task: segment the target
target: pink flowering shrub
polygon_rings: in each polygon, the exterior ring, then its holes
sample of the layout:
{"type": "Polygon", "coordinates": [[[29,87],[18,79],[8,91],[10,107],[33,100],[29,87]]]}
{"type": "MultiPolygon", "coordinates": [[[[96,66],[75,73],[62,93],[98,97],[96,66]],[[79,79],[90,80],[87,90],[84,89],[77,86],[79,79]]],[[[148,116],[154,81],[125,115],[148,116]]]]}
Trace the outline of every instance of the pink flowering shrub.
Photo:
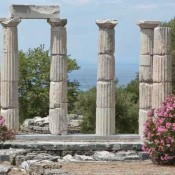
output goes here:
{"type": "Polygon", "coordinates": [[[15,135],[17,133],[13,130],[9,130],[5,125],[5,120],[1,115],[0,118],[0,143],[5,142],[3,141],[15,139],[15,135]]]}
{"type": "Polygon", "coordinates": [[[153,162],[161,164],[171,164],[175,163],[175,96],[173,95],[172,95],[167,98],[165,102],[163,102],[162,106],[156,110],[152,110],[148,112],[147,117],[148,115],[148,118],[145,124],[145,129],[144,134],[145,138],[145,142],[142,149],[149,153],[150,157],[152,158],[153,162]]]}

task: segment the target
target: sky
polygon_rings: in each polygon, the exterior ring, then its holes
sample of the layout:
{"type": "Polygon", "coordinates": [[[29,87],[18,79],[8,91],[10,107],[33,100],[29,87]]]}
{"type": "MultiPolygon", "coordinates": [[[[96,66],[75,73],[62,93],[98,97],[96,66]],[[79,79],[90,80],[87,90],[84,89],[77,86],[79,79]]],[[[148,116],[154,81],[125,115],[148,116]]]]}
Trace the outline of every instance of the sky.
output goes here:
{"type": "MultiPolygon", "coordinates": [[[[135,24],[140,20],[153,20],[168,21],[175,17],[175,0],[0,0],[0,17],[6,17],[10,16],[9,7],[12,4],[23,4],[46,5],[60,5],[60,14],[61,18],[67,18],[68,22],[67,26],[67,34],[68,42],[67,40],[68,53],[72,58],[76,59],[81,68],[81,73],[77,72],[74,73],[74,77],[78,77],[81,74],[84,78],[91,75],[96,81],[96,73],[98,53],[98,28],[95,22],[98,19],[115,19],[119,21],[115,28],[116,50],[115,54],[116,62],[116,77],[123,82],[123,85],[135,77],[135,72],[138,72],[139,62],[139,42],[140,32],[139,27],[135,24]]],[[[26,51],[30,48],[38,47],[41,44],[45,44],[45,48],[49,49],[50,45],[50,27],[46,20],[22,20],[18,27],[19,39],[19,49],[26,51]]],[[[2,28],[0,25],[0,55],[2,48],[2,28]]],[[[87,83],[91,80],[86,79],[87,83]]]]}

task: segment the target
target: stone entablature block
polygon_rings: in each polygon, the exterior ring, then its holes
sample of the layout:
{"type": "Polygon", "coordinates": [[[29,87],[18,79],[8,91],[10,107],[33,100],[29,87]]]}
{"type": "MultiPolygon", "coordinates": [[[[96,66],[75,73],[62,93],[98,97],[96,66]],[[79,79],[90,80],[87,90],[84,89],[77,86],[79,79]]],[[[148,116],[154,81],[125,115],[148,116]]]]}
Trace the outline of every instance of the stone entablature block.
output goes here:
{"type": "Polygon", "coordinates": [[[41,6],[37,5],[11,5],[10,8],[11,17],[13,18],[30,19],[46,19],[55,18],[59,18],[60,14],[60,7],[58,6],[53,6],[43,5],[41,6]]]}

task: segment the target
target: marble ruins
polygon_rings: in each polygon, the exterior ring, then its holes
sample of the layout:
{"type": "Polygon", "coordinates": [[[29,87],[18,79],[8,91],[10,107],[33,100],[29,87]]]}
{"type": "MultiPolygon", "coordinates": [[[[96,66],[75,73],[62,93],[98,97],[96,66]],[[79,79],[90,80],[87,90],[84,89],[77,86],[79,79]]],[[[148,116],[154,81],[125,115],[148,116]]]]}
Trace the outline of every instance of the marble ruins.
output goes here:
{"type": "MultiPolygon", "coordinates": [[[[22,19],[46,19],[51,27],[51,54],[50,77],[50,99],[49,122],[49,127],[51,134],[55,135],[62,134],[66,134],[68,125],[67,116],[67,67],[66,63],[67,47],[67,39],[66,28],[67,20],[59,18],[60,10],[59,6],[45,6],[23,5],[11,5],[11,18],[0,18],[0,22],[3,27],[3,49],[1,69],[1,115],[5,117],[7,126],[12,129],[19,130],[19,114],[18,91],[18,34],[17,27],[22,19]]],[[[158,107],[161,103],[172,92],[172,63],[170,53],[171,29],[167,27],[159,27],[160,23],[159,21],[140,21],[138,24],[140,28],[141,37],[140,44],[141,44],[140,51],[139,86],[140,97],[139,110],[139,135],[143,136],[143,124],[147,117],[148,110],[158,107]]],[[[96,23],[99,28],[98,66],[97,83],[96,121],[96,134],[100,136],[105,136],[115,134],[115,59],[114,55],[115,51],[115,31],[114,29],[117,24],[117,20],[97,20],[96,23]]]]}
{"type": "Polygon", "coordinates": [[[142,136],[144,129],[143,125],[147,118],[147,112],[151,109],[158,108],[161,104],[172,92],[172,62],[170,53],[171,41],[171,29],[168,27],[159,27],[160,23],[159,21],[140,21],[138,24],[141,30],[140,31],[141,34],[140,39],[141,46],[140,47],[140,57],[139,80],[139,135],[142,136]]]}

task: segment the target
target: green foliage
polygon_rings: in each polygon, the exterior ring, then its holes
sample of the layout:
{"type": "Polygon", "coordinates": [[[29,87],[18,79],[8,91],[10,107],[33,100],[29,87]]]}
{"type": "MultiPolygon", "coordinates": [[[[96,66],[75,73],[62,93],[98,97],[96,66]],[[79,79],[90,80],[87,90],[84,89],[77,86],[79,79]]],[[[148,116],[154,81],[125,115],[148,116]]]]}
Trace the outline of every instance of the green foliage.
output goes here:
{"type": "Polygon", "coordinates": [[[81,125],[81,132],[84,133],[95,133],[95,128],[96,110],[96,88],[92,88],[92,89],[87,90],[89,91],[81,92],[79,93],[78,98],[75,104],[75,108],[74,111],[75,113],[83,115],[83,121],[81,125]]]}
{"type": "Polygon", "coordinates": [[[137,133],[138,131],[138,101],[136,104],[135,101],[136,95],[133,93],[127,91],[126,88],[118,87],[116,91],[116,127],[117,133],[137,133]]]}
{"type": "MultiPolygon", "coordinates": [[[[40,46],[40,47],[32,49],[29,49],[26,53],[22,51],[19,52],[19,60],[20,64],[19,71],[19,93],[20,115],[20,120],[21,122],[25,120],[27,118],[32,118],[35,116],[39,116],[43,117],[47,115],[48,115],[49,107],[49,88],[50,82],[49,78],[50,66],[50,59],[48,54],[48,50],[45,50],[44,46],[40,46]]],[[[71,83],[68,79],[68,96],[69,108],[71,109],[73,105],[74,100],[76,100],[78,91],[79,83],[75,81],[71,83]]],[[[79,67],[76,62],[76,60],[72,59],[68,56],[67,59],[67,64],[68,72],[79,69],[79,67]]]]}
{"type": "MultiPolygon", "coordinates": [[[[72,112],[75,106],[74,104],[77,99],[79,91],[79,87],[80,85],[78,81],[77,80],[71,81],[68,80],[67,82],[68,84],[68,108],[69,112],[72,112]]],[[[69,55],[67,58],[67,65],[68,73],[70,73],[75,70],[79,70],[80,68],[77,63],[75,59],[71,59],[69,55]]]]}
{"type": "Polygon", "coordinates": [[[138,133],[138,118],[139,112],[138,114],[139,108],[139,81],[138,74],[136,74],[136,78],[129,83],[128,83],[126,87],[117,87],[116,92],[116,125],[117,133],[138,133]]]}
{"type": "MultiPolygon", "coordinates": [[[[125,87],[117,87],[116,90],[116,132],[119,133],[137,133],[138,131],[138,107],[139,91],[138,84],[139,86],[138,78],[138,74],[136,78],[136,79],[132,81],[125,87]]],[[[94,133],[95,131],[95,126],[96,106],[96,88],[93,88],[89,90],[84,92],[81,92],[78,96],[77,102],[75,104],[75,111],[73,112],[80,114],[84,116],[82,125],[81,126],[81,131],[84,133],[94,133]]]]}
{"type": "Polygon", "coordinates": [[[19,71],[19,91],[20,117],[20,121],[22,121],[26,119],[27,118],[32,118],[35,116],[45,116],[48,114],[49,104],[49,76],[50,64],[50,60],[48,56],[48,51],[44,49],[43,45],[39,47],[34,49],[30,49],[25,53],[22,51],[19,52],[19,60],[20,64],[19,71]]]}
{"type": "Polygon", "coordinates": [[[144,125],[145,126],[144,135],[145,140],[144,141],[143,150],[147,152],[150,156],[152,159],[154,163],[161,164],[175,164],[175,114],[175,96],[173,95],[167,97],[167,98],[158,109],[153,109],[147,113],[147,120],[144,125]]]}
{"type": "Polygon", "coordinates": [[[14,140],[15,138],[16,133],[15,130],[8,129],[5,125],[5,120],[3,116],[0,116],[0,144],[1,144],[7,140],[14,140]]]}

